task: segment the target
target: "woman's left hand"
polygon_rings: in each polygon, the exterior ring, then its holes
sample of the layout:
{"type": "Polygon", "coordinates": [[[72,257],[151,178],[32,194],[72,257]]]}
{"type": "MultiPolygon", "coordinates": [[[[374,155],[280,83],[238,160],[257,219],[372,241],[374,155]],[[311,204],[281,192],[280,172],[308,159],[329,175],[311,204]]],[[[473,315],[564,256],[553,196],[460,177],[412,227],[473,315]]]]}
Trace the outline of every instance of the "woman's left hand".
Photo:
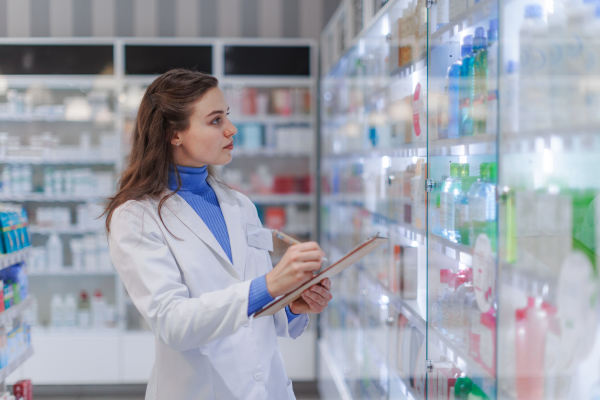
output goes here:
{"type": "Polygon", "coordinates": [[[316,314],[322,312],[327,307],[328,303],[332,298],[330,291],[331,286],[331,282],[328,278],[324,278],[319,284],[311,286],[302,293],[302,297],[290,304],[290,310],[295,314],[316,314]]]}

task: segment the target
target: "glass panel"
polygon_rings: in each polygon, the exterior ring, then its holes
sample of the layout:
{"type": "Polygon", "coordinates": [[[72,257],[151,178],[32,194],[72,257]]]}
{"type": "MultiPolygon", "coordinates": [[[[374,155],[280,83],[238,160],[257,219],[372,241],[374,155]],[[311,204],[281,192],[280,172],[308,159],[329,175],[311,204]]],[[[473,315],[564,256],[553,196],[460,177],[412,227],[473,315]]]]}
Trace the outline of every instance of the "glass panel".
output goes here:
{"type": "Polygon", "coordinates": [[[269,75],[310,76],[310,47],[305,46],[224,46],[224,71],[225,75],[269,75]]]}
{"type": "Polygon", "coordinates": [[[57,74],[66,75],[71,74],[82,75],[110,75],[114,74],[113,55],[114,49],[112,45],[23,45],[12,44],[0,46],[0,73],[6,75],[44,75],[57,74]]]}
{"type": "Polygon", "coordinates": [[[425,190],[427,143],[426,109],[427,75],[426,49],[427,15],[424,1],[395,1],[390,4],[378,3],[382,8],[359,37],[348,41],[343,33],[356,31],[358,7],[352,2],[331,26],[340,49],[349,41],[351,47],[321,80],[321,91],[321,245],[331,260],[336,260],[367,237],[378,232],[390,239],[388,243],[345,272],[333,289],[334,301],[328,312],[322,316],[320,350],[326,353],[324,359],[331,360],[329,370],[339,371],[338,392],[348,391],[353,398],[425,399],[425,366],[426,344],[426,194],[425,190]],[[344,30],[340,22],[349,16],[352,29],[344,30]]]}
{"type": "Polygon", "coordinates": [[[498,0],[442,0],[430,9],[429,39],[428,146],[428,176],[431,180],[428,202],[428,292],[427,357],[434,365],[428,377],[430,399],[496,399],[496,332],[498,309],[496,289],[497,229],[496,183],[497,179],[497,126],[498,0]]]}
{"type": "Polygon", "coordinates": [[[129,75],[157,75],[162,74],[173,68],[183,68],[194,69],[211,74],[212,72],[212,46],[192,46],[170,45],[159,46],[157,45],[125,45],[125,73],[129,75]]]}
{"type": "Polygon", "coordinates": [[[600,187],[597,171],[600,137],[600,61],[600,10],[597,3],[573,1],[517,1],[501,1],[500,108],[500,183],[501,193],[499,229],[500,237],[499,267],[501,279],[499,283],[499,389],[516,399],[596,399],[600,394],[600,347],[598,319],[598,260],[596,252],[598,240],[598,195],[600,187]]]}

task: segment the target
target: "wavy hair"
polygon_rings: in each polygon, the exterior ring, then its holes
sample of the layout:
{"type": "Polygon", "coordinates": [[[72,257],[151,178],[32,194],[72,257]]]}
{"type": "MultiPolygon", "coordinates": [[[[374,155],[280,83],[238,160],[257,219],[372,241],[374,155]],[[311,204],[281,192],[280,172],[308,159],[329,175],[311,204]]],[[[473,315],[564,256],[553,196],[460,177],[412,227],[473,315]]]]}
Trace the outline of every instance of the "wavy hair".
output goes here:
{"type": "MultiPolygon", "coordinates": [[[[133,128],[132,148],[127,160],[126,167],[120,177],[117,193],[109,199],[105,211],[107,232],[110,232],[110,224],[113,212],[121,205],[130,200],[139,200],[145,196],[160,197],[168,187],[169,166],[175,165],[171,140],[175,132],[186,131],[189,127],[189,120],[195,105],[209,90],[218,86],[218,80],[211,75],[196,71],[183,69],[173,69],[160,76],[149,85],[142,99],[133,128]]],[[[177,190],[162,197],[159,203],[158,212],[162,222],[161,210],[165,201],[179,190],[182,184],[179,173],[176,168],[177,190]]],[[[207,166],[209,176],[219,181],[218,172],[214,166],[207,166]]]]}

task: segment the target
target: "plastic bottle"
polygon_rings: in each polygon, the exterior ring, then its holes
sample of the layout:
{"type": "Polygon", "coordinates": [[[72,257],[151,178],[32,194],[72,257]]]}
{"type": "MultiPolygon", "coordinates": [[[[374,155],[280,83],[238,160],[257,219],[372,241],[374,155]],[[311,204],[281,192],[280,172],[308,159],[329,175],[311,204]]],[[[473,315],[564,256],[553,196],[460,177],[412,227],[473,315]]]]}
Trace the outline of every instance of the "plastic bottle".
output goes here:
{"type": "Polygon", "coordinates": [[[449,283],[449,279],[452,273],[451,269],[441,269],[440,272],[440,279],[439,284],[437,288],[437,295],[436,300],[431,309],[432,315],[431,319],[433,327],[440,329],[440,324],[443,315],[446,310],[442,310],[442,304],[441,302],[443,294],[448,287],[449,283]]]}
{"type": "Polygon", "coordinates": [[[447,75],[448,109],[448,138],[458,138],[460,135],[460,106],[461,86],[460,75],[462,67],[462,60],[472,52],[472,35],[467,35],[463,40],[463,44],[461,47],[461,59],[450,66],[447,75]]]}
{"type": "Polygon", "coordinates": [[[77,303],[74,295],[70,293],[65,296],[64,305],[64,310],[63,314],[64,318],[64,326],[68,328],[74,328],[76,325],[77,303]]]}
{"type": "Polygon", "coordinates": [[[450,327],[452,318],[451,299],[453,293],[455,289],[454,282],[457,274],[452,273],[447,279],[448,285],[442,294],[440,304],[440,309],[442,312],[438,314],[439,324],[439,329],[445,336],[451,337],[450,327]]]}
{"type": "Polygon", "coordinates": [[[544,366],[545,340],[545,335],[547,328],[547,323],[546,312],[541,308],[536,305],[535,298],[530,297],[526,308],[518,309],[515,316],[516,320],[516,388],[518,398],[526,400],[531,399],[544,399],[544,366]]]}
{"type": "Polygon", "coordinates": [[[448,335],[452,341],[456,341],[457,337],[461,336],[463,320],[463,310],[462,299],[464,296],[464,289],[459,292],[459,288],[468,282],[467,276],[463,274],[459,274],[455,276],[453,284],[453,291],[449,300],[449,308],[450,316],[448,330],[448,335]]]}
{"type": "Polygon", "coordinates": [[[474,96],[474,64],[475,60],[474,56],[476,43],[474,39],[472,41],[473,45],[468,53],[463,56],[460,72],[460,88],[459,111],[459,122],[460,136],[473,136],[473,115],[472,115],[474,96]]]}
{"type": "Polygon", "coordinates": [[[471,176],[467,176],[462,179],[462,191],[460,197],[459,211],[458,222],[458,234],[459,236],[457,241],[468,246],[470,238],[469,236],[470,230],[469,228],[470,224],[469,213],[468,194],[470,189],[473,184],[477,179],[477,177],[471,176]]]}
{"type": "Polygon", "coordinates": [[[470,246],[474,244],[480,234],[486,234],[490,240],[493,249],[495,249],[496,241],[496,203],[495,190],[496,174],[497,163],[482,163],[480,166],[480,179],[472,185],[468,193],[470,228],[469,234],[470,246]]]}
{"type": "Polygon", "coordinates": [[[93,327],[96,329],[100,329],[105,327],[105,315],[106,301],[101,290],[98,289],[94,291],[94,296],[91,303],[91,307],[93,323],[93,327]]]}
{"type": "Polygon", "coordinates": [[[59,293],[55,293],[52,297],[50,307],[50,311],[51,327],[62,327],[64,323],[64,306],[63,301],[59,293]]]}
{"type": "Polygon", "coordinates": [[[520,78],[519,73],[519,63],[512,60],[507,63],[506,72],[503,87],[502,85],[503,94],[500,98],[501,110],[500,116],[502,131],[508,133],[515,133],[519,131],[520,127],[520,109],[519,105],[520,97],[520,89],[519,82],[520,78]]]}
{"type": "Polygon", "coordinates": [[[455,322],[454,331],[454,341],[459,347],[465,349],[468,343],[468,334],[470,326],[470,316],[471,310],[470,308],[472,297],[474,297],[474,288],[472,282],[472,273],[471,269],[467,269],[463,273],[466,279],[457,289],[453,297],[453,309],[456,310],[459,315],[455,322]]]}
{"type": "Polygon", "coordinates": [[[456,220],[455,212],[456,212],[455,202],[456,196],[460,195],[462,183],[460,177],[462,165],[457,163],[450,163],[450,176],[443,182],[440,194],[440,208],[442,237],[448,237],[450,233],[456,230],[455,224],[456,220]]]}
{"type": "Polygon", "coordinates": [[[473,81],[474,91],[473,104],[471,110],[473,129],[473,134],[486,134],[487,113],[488,81],[488,56],[487,41],[485,37],[485,32],[483,27],[477,27],[475,32],[474,45],[474,60],[473,81]]]}
{"type": "Polygon", "coordinates": [[[467,195],[466,189],[468,185],[467,183],[470,173],[470,167],[468,163],[459,165],[460,192],[454,197],[454,205],[455,209],[454,216],[453,229],[448,228],[448,239],[454,242],[458,243],[462,242],[461,238],[460,229],[463,219],[468,218],[468,210],[465,210],[463,206],[463,200],[467,195]],[[461,211],[467,214],[464,218],[461,211]]]}
{"type": "Polygon", "coordinates": [[[46,253],[48,258],[47,263],[49,270],[55,270],[59,269],[63,267],[63,247],[62,242],[57,233],[52,233],[49,238],[46,244],[46,253]]]}
{"type": "Polygon", "coordinates": [[[77,320],[79,328],[86,329],[90,327],[91,311],[91,307],[89,299],[87,292],[84,289],[80,294],[79,300],[77,306],[77,320]]]}
{"type": "Polygon", "coordinates": [[[490,134],[494,134],[497,132],[498,124],[498,84],[499,76],[498,72],[499,68],[498,54],[499,56],[498,43],[498,19],[492,19],[490,22],[487,41],[488,41],[488,47],[486,51],[487,55],[487,66],[488,70],[487,79],[487,102],[486,109],[487,109],[485,133],[490,134]]]}
{"type": "Polygon", "coordinates": [[[521,78],[520,87],[520,129],[524,131],[536,131],[550,128],[552,120],[548,115],[549,106],[548,89],[548,64],[545,44],[547,40],[548,29],[544,19],[542,6],[538,4],[530,4],[525,7],[525,19],[520,30],[520,74],[521,78]]]}
{"type": "Polygon", "coordinates": [[[594,18],[586,28],[585,34],[586,48],[588,53],[587,60],[593,60],[593,62],[588,61],[587,63],[590,67],[586,73],[588,81],[585,86],[586,90],[586,117],[587,125],[592,126],[598,126],[600,123],[600,113],[597,111],[600,110],[600,40],[597,39],[600,37],[600,4],[597,3],[594,12],[594,18]]]}

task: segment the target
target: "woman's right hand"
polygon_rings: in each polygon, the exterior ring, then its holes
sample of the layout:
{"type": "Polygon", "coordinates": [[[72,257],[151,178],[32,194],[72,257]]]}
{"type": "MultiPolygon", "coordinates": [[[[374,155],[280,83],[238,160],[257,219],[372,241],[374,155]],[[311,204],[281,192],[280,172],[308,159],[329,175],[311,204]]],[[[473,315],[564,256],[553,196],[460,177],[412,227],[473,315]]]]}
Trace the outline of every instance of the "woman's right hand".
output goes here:
{"type": "Polygon", "coordinates": [[[270,272],[266,274],[266,279],[267,289],[273,298],[288,293],[313,277],[313,272],[320,269],[324,254],[319,245],[315,242],[306,242],[289,247],[279,263],[270,272]]]}

